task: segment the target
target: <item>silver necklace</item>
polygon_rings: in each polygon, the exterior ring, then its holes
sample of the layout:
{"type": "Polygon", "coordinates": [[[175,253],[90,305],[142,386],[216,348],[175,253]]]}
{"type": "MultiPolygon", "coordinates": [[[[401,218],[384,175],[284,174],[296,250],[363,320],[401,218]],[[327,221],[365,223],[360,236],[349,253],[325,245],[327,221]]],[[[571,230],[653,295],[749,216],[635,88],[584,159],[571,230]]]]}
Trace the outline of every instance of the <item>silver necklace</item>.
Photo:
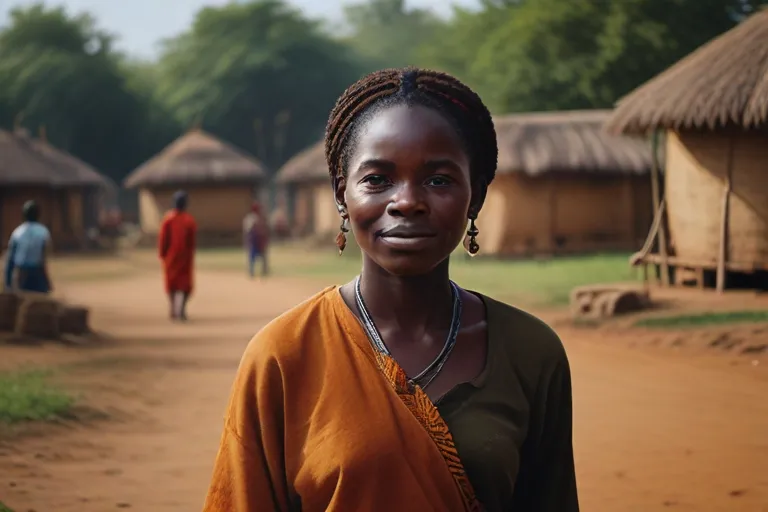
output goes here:
{"type": "MultiPolygon", "coordinates": [[[[409,379],[410,385],[419,385],[423,390],[428,387],[441,371],[455,346],[461,323],[462,303],[458,286],[450,281],[453,303],[451,324],[447,338],[443,348],[436,358],[424,370],[414,377],[409,379]]],[[[360,275],[355,279],[355,297],[362,319],[363,326],[370,341],[375,349],[388,357],[392,356],[375,325],[362,297],[360,283],[360,275]]]]}

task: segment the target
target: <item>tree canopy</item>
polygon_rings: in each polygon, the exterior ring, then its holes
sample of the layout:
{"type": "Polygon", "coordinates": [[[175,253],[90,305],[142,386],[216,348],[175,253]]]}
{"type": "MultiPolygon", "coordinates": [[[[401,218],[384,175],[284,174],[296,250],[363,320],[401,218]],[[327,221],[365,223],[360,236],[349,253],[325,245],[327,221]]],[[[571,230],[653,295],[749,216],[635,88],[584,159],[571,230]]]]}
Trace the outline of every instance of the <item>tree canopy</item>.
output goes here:
{"type": "Polygon", "coordinates": [[[303,17],[298,11],[277,0],[263,0],[249,3],[233,3],[223,7],[202,9],[188,32],[167,42],[158,66],[158,95],[186,127],[199,121],[214,133],[250,151],[273,169],[288,157],[321,137],[328,113],[336,98],[359,74],[351,50],[321,32],[320,25],[303,17]]]}
{"type": "Polygon", "coordinates": [[[331,31],[281,0],[249,0],[200,10],[188,30],[165,43],[156,61],[139,63],[115,51],[112,36],[101,29],[94,18],[40,5],[10,10],[9,25],[0,29],[0,127],[11,128],[18,123],[33,131],[44,125],[51,142],[81,158],[117,180],[184,131],[197,124],[260,158],[272,172],[296,152],[320,139],[330,107],[342,90],[364,72],[383,67],[411,65],[430,67],[454,73],[477,89],[495,113],[582,108],[604,108],[710,39],[730,29],[768,0],[481,0],[478,10],[457,9],[444,20],[428,10],[408,8],[404,0],[353,0],[345,9],[345,31],[331,31]]]}

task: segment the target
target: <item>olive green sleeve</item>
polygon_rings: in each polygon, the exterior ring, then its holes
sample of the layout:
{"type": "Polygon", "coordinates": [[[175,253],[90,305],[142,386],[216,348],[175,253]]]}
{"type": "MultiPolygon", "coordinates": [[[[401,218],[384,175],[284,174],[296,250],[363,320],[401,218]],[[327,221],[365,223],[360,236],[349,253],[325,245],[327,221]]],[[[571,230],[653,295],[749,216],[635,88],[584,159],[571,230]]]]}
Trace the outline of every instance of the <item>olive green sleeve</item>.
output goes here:
{"type": "Polygon", "coordinates": [[[572,390],[569,364],[564,352],[547,376],[547,381],[543,382],[531,410],[538,416],[531,424],[531,430],[522,452],[523,463],[515,488],[513,509],[540,512],[578,512],[579,508],[575,474],[572,438],[572,390]]]}

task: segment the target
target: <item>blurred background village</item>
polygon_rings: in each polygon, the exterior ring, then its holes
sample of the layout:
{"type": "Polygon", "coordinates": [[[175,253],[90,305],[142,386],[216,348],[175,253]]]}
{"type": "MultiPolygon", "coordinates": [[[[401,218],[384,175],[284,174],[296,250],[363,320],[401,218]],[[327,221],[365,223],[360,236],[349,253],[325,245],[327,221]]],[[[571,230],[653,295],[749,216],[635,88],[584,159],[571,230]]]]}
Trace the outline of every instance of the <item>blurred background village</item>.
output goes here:
{"type": "Polygon", "coordinates": [[[146,510],[191,510],[201,499],[226,393],[243,346],[260,325],[326,284],[345,282],[360,269],[354,246],[339,259],[333,245],[339,222],[321,144],[326,118],[337,96],[362,74],[380,68],[413,65],[451,72],[476,90],[493,112],[500,147],[498,172],[478,221],[481,256],[470,261],[457,251],[453,273],[460,284],[539,312],[559,330],[574,361],[577,456],[588,510],[768,511],[767,373],[760,373],[768,360],[768,117],[768,0],[464,0],[460,3],[397,0],[170,2],[156,13],[140,2],[31,2],[0,0],[0,237],[4,245],[22,220],[22,204],[35,199],[53,239],[54,306],[25,305],[24,299],[0,297],[0,330],[9,334],[0,347],[0,427],[0,501],[18,510],[109,510],[122,504],[146,510]],[[189,193],[189,211],[198,222],[198,285],[189,327],[167,325],[155,246],[162,218],[179,188],[189,193]],[[270,277],[256,282],[247,280],[241,226],[254,201],[261,203],[271,228],[270,277]],[[120,418],[134,432],[132,448],[118,448],[127,433],[111,426],[94,442],[90,430],[69,432],[69,445],[45,436],[18,444],[19,426],[36,420],[83,421],[120,418]],[[141,24],[156,32],[171,8],[189,11],[190,25],[157,41],[141,41],[141,24]],[[141,490],[183,466],[195,473],[173,480],[175,505],[141,490]],[[176,466],[155,470],[152,448],[163,445],[176,466]],[[595,418],[599,410],[628,410],[624,424],[595,418]],[[86,489],[65,471],[103,475],[86,489]],[[115,28],[121,9],[132,24],[132,39],[115,28]],[[43,349],[28,340],[66,338],[70,342],[43,349]],[[157,395],[146,396],[146,383],[175,371],[176,378],[150,386],[157,395]],[[667,425],[656,440],[638,441],[636,435],[667,425]],[[53,470],[47,452],[59,454],[65,465],[53,470]],[[189,434],[193,413],[208,423],[189,434]],[[180,455],[188,444],[200,445],[200,453],[180,455]],[[171,407],[172,389],[188,397],[171,407]],[[131,473],[131,485],[115,483],[124,472],[131,473]],[[83,345],[112,352],[82,354],[83,345]],[[612,392],[601,388],[610,379],[620,379],[612,392]],[[704,468],[731,464],[719,475],[704,468]],[[110,466],[105,460],[122,460],[119,472],[110,466]],[[137,457],[147,464],[126,470],[137,457]],[[735,438],[755,443],[730,447],[735,438]],[[108,28],[97,12],[110,13],[108,28]],[[169,449],[176,437],[186,444],[169,449]]]}

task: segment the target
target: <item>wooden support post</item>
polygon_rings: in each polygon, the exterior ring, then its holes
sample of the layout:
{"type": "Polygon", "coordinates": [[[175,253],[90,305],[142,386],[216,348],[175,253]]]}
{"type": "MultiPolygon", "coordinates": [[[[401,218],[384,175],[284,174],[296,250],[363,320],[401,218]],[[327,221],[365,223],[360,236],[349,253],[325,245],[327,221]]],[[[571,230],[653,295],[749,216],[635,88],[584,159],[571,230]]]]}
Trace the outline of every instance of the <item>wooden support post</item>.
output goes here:
{"type": "Polygon", "coordinates": [[[628,239],[628,247],[634,247],[638,239],[636,212],[633,188],[633,180],[634,176],[629,175],[624,177],[623,186],[623,193],[628,225],[628,231],[621,234],[628,239]]]}
{"type": "MultiPolygon", "coordinates": [[[[654,211],[659,211],[661,200],[661,190],[658,157],[659,131],[654,131],[652,135],[652,156],[651,179],[652,196],[654,211]]],[[[661,282],[663,286],[668,287],[670,283],[670,279],[669,266],[667,260],[668,254],[667,250],[666,225],[662,216],[659,223],[658,234],[659,254],[661,258],[661,262],[660,266],[661,272],[661,282]]]]}
{"type": "Polygon", "coordinates": [[[697,289],[704,289],[704,270],[702,267],[698,267],[695,269],[697,289]]]}
{"type": "Polygon", "coordinates": [[[734,137],[730,136],[728,146],[728,153],[726,165],[726,171],[725,184],[723,192],[721,215],[721,224],[719,246],[719,252],[717,266],[716,287],[717,293],[722,294],[726,286],[726,275],[727,271],[726,264],[728,257],[729,205],[732,187],[733,159],[734,159],[734,137]]]}
{"type": "Polygon", "coordinates": [[[558,248],[556,239],[557,237],[557,185],[556,181],[557,179],[555,173],[551,173],[549,179],[549,241],[551,249],[551,253],[554,255],[558,253],[558,248]]]}

